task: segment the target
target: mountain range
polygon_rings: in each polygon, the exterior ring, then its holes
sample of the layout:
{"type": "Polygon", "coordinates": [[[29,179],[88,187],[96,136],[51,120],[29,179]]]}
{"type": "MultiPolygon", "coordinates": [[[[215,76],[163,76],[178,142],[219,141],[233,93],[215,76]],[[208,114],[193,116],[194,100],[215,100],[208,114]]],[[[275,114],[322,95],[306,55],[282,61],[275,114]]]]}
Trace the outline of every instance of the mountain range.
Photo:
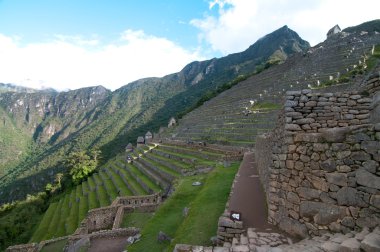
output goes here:
{"type": "Polygon", "coordinates": [[[104,161],[122,151],[129,141],[134,143],[138,136],[143,135],[148,131],[157,132],[160,127],[166,125],[170,117],[176,117],[196,104],[203,95],[213,91],[239,77],[251,75],[266,66],[284,62],[289,55],[307,50],[310,46],[308,42],[300,38],[297,33],[285,26],[260,39],[245,51],[218,58],[188,64],[180,72],[167,75],[161,78],[144,78],[128,84],[112,92],[101,86],[84,88],[65,92],[46,90],[41,91],[16,87],[12,85],[1,85],[8,90],[0,94],[0,143],[2,147],[0,151],[0,203],[24,198],[26,194],[41,191],[47,183],[53,181],[55,173],[64,171],[62,161],[71,151],[96,148],[101,149],[104,161]]]}

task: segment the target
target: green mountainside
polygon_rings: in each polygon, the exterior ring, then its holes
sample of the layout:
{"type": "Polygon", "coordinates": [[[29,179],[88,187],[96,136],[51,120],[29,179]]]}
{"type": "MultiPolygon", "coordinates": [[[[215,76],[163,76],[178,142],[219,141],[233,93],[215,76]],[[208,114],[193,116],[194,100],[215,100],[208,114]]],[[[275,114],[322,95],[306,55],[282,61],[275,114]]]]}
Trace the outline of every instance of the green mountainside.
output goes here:
{"type": "Polygon", "coordinates": [[[147,78],[133,82],[111,93],[102,87],[85,88],[67,92],[55,93],[37,92],[33,93],[17,92],[8,92],[0,94],[0,105],[5,113],[3,117],[12,119],[15,130],[22,132],[27,143],[19,144],[15,142],[9,146],[4,146],[4,153],[9,153],[14,150],[24,154],[19,157],[14,156],[9,160],[2,159],[0,169],[3,174],[0,180],[0,203],[23,198],[28,193],[38,192],[49,182],[53,180],[56,173],[64,170],[61,161],[70,151],[79,149],[98,148],[103,152],[104,161],[122,151],[128,142],[135,142],[137,136],[145,134],[148,130],[157,131],[159,127],[165,125],[170,117],[177,115],[194,105],[203,94],[233,80],[240,75],[249,75],[269,61],[279,63],[286,59],[290,54],[306,50],[309,46],[308,42],[304,41],[292,30],[285,26],[259,40],[243,52],[229,55],[222,58],[190,63],[180,72],[168,75],[162,78],[147,78]]]}

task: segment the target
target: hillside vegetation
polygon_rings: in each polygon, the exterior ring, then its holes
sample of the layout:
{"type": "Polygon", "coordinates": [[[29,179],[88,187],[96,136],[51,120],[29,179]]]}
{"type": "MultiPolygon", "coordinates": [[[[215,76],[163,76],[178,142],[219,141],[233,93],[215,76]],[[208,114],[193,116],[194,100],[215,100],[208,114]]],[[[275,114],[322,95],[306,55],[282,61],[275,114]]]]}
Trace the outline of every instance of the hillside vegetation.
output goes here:
{"type": "MultiPolygon", "coordinates": [[[[17,160],[11,166],[8,161],[0,170],[7,170],[1,179],[0,187],[2,194],[0,202],[5,202],[25,197],[26,193],[38,192],[49,182],[53,180],[56,173],[65,172],[61,161],[69,152],[84,149],[98,148],[102,151],[104,160],[108,160],[123,149],[128,142],[135,142],[137,137],[145,134],[148,130],[157,132],[160,127],[165,125],[171,116],[177,116],[195,105],[203,95],[214,90],[232,81],[240,75],[250,75],[268,61],[282,61],[293,53],[308,49],[309,44],[298,36],[295,32],[285,26],[262,38],[243,52],[229,55],[222,58],[190,63],[182,71],[160,78],[149,78],[136,81],[125,86],[111,93],[102,87],[95,87],[59,93],[34,93],[30,94],[9,92],[0,94],[0,105],[9,117],[13,119],[17,128],[28,134],[27,139],[35,144],[34,148],[25,154],[25,158],[17,160]]],[[[22,148],[16,145],[16,147],[25,152],[22,148]]]]}

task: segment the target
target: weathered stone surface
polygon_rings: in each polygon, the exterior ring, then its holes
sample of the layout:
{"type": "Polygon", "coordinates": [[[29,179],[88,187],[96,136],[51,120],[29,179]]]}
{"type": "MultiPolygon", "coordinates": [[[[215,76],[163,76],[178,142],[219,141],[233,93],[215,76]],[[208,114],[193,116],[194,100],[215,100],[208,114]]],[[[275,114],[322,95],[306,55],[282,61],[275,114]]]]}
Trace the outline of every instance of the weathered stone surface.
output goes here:
{"type": "Polygon", "coordinates": [[[233,221],[227,217],[223,217],[223,216],[219,218],[218,226],[221,227],[226,227],[238,229],[242,229],[243,227],[243,225],[241,221],[233,221]]]}
{"type": "Polygon", "coordinates": [[[315,119],[313,118],[301,118],[303,119],[298,119],[296,120],[296,124],[302,125],[305,124],[310,124],[315,122],[315,119]]]}
{"type": "Polygon", "coordinates": [[[349,216],[345,217],[344,217],[341,222],[341,224],[347,227],[353,228],[355,226],[355,222],[353,218],[351,217],[347,217],[349,216]]]}
{"type": "Polygon", "coordinates": [[[370,233],[372,234],[368,234],[361,243],[361,248],[366,252],[376,252],[380,251],[380,235],[375,233],[370,233]]]}
{"type": "Polygon", "coordinates": [[[361,185],[366,186],[371,188],[380,189],[380,177],[373,174],[369,172],[364,169],[360,169],[356,171],[356,173],[357,183],[361,185]]]}
{"type": "Polygon", "coordinates": [[[369,161],[362,162],[364,163],[362,164],[364,168],[365,169],[369,172],[374,173],[376,173],[376,169],[379,165],[379,163],[373,160],[369,160],[369,161]]]}
{"type": "Polygon", "coordinates": [[[308,200],[317,199],[320,197],[321,191],[310,188],[302,187],[300,187],[296,189],[296,191],[299,195],[299,196],[308,200]]]}
{"type": "Polygon", "coordinates": [[[326,173],[326,178],[329,183],[336,185],[343,186],[347,186],[347,174],[343,173],[326,173]]]}
{"type": "Polygon", "coordinates": [[[292,203],[294,204],[298,204],[300,203],[300,199],[298,195],[297,194],[292,192],[288,192],[287,196],[287,200],[292,203]]]}
{"type": "Polygon", "coordinates": [[[213,252],[229,252],[230,251],[229,248],[225,247],[214,247],[213,250],[213,252]]]}
{"type": "Polygon", "coordinates": [[[363,141],[361,145],[361,149],[362,149],[368,153],[372,154],[376,154],[380,149],[380,142],[378,141],[363,141]]]}
{"type": "Polygon", "coordinates": [[[300,205],[300,213],[301,217],[313,218],[314,220],[317,224],[326,225],[332,222],[344,217],[345,215],[345,211],[337,206],[330,204],[323,203],[319,202],[303,201],[300,205]]]}
{"type": "Polygon", "coordinates": [[[356,152],[352,152],[351,157],[353,160],[362,161],[366,161],[371,160],[371,156],[367,153],[363,151],[354,151],[356,152]]]}
{"type": "Polygon", "coordinates": [[[285,105],[283,106],[288,107],[294,107],[298,105],[298,101],[290,100],[286,100],[285,105]]]}
{"type": "Polygon", "coordinates": [[[365,202],[363,201],[359,195],[357,190],[353,188],[349,187],[342,187],[337,193],[337,197],[338,205],[355,206],[359,206],[363,207],[366,206],[365,202]]]}
{"type": "Polygon", "coordinates": [[[380,209],[380,195],[372,195],[370,199],[370,204],[379,209],[380,209]]]}
{"type": "Polygon", "coordinates": [[[358,241],[354,238],[351,238],[344,240],[338,250],[340,252],[360,252],[360,242],[358,241]]]}
{"type": "Polygon", "coordinates": [[[323,137],[326,142],[343,142],[345,139],[346,135],[350,130],[350,129],[346,127],[341,127],[343,128],[332,128],[320,129],[319,132],[323,134],[323,137]]]}
{"type": "Polygon", "coordinates": [[[336,170],[336,164],[334,160],[333,159],[329,159],[325,161],[320,164],[321,168],[324,170],[328,172],[332,172],[336,170]]]}
{"type": "Polygon", "coordinates": [[[320,133],[297,133],[299,134],[295,135],[294,140],[296,143],[299,142],[309,142],[316,143],[320,142],[323,138],[322,134],[320,133]]]}
{"type": "Polygon", "coordinates": [[[233,245],[230,251],[235,252],[249,252],[250,250],[248,246],[249,245],[233,245]]]}
{"type": "Polygon", "coordinates": [[[285,126],[285,130],[292,131],[302,131],[301,127],[297,124],[286,124],[285,126]]]}
{"type": "Polygon", "coordinates": [[[323,243],[321,247],[324,250],[322,251],[331,252],[337,252],[340,246],[339,244],[329,241],[328,241],[324,243],[323,243]]]}
{"type": "Polygon", "coordinates": [[[307,237],[308,235],[307,229],[305,225],[299,222],[286,217],[285,217],[280,220],[279,227],[289,233],[290,235],[303,238],[307,237]]]}

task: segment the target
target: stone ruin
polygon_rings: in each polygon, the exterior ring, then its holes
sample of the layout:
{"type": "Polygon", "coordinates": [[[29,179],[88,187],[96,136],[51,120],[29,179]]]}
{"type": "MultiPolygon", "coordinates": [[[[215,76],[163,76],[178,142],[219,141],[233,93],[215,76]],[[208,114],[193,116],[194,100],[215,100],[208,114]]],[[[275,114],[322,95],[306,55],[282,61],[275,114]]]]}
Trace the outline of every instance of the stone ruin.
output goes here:
{"type": "Polygon", "coordinates": [[[341,32],[341,27],[340,29],[339,25],[336,25],[330,29],[327,33],[327,38],[331,37],[332,36],[341,32]]]}
{"type": "Polygon", "coordinates": [[[171,117],[168,123],[168,128],[169,128],[173,127],[177,125],[177,122],[175,118],[173,117],[171,117]]]}
{"type": "Polygon", "coordinates": [[[256,138],[255,159],[267,199],[268,213],[268,222],[274,224],[292,236],[303,240],[294,244],[278,234],[256,232],[254,228],[243,229],[243,222],[229,220],[227,211],[220,217],[218,225],[218,238],[224,241],[223,247],[207,247],[178,244],[174,251],[326,251],[380,251],[380,100],[380,73],[376,73],[368,78],[362,90],[332,93],[314,93],[310,90],[288,91],[284,108],[278,119],[278,126],[270,133],[256,138]]]}
{"type": "Polygon", "coordinates": [[[140,230],[134,227],[128,228],[120,228],[125,214],[131,213],[136,210],[143,212],[154,212],[161,203],[162,201],[162,197],[160,193],[156,193],[151,195],[138,196],[118,197],[114,200],[110,206],[93,209],[89,210],[85,219],[81,223],[75,232],[71,235],[50,240],[43,241],[40,243],[35,243],[16,245],[7,248],[6,252],[22,252],[26,251],[31,252],[36,252],[41,250],[44,246],[61,240],[68,239],[68,243],[67,247],[68,251],[79,251],[78,244],[85,240],[91,241],[93,239],[123,237],[133,237],[140,234],[140,230]]]}

